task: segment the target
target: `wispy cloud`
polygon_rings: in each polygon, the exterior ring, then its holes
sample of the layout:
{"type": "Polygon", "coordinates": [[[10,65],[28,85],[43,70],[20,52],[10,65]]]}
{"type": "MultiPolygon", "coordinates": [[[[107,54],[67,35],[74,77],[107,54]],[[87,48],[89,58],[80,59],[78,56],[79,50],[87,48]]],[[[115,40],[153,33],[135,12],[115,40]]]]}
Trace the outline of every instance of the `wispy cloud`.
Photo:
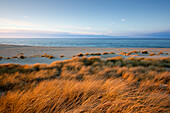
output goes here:
{"type": "Polygon", "coordinates": [[[29,19],[31,17],[25,16],[22,17],[25,19],[29,19]]]}
{"type": "Polygon", "coordinates": [[[44,38],[55,38],[59,36],[67,36],[76,35],[74,36],[79,35],[102,35],[101,33],[91,32],[84,31],[80,32],[65,32],[54,30],[24,30],[20,29],[22,30],[6,29],[0,29],[0,38],[41,38],[39,37],[44,38]]]}
{"type": "MultiPolygon", "coordinates": [[[[42,25],[35,24],[31,22],[22,21],[18,20],[14,20],[5,18],[0,18],[0,25],[3,26],[14,27],[15,25],[16,29],[18,27],[24,27],[22,28],[29,27],[42,27],[42,25]]],[[[0,26],[0,28],[1,28],[1,27],[0,26]]]]}
{"type": "Polygon", "coordinates": [[[34,38],[38,37],[36,38],[40,37],[42,38],[50,36],[51,37],[55,36],[56,35],[70,34],[66,32],[55,31],[45,30],[27,30],[19,29],[21,30],[9,29],[0,29],[0,38],[34,38]]]}
{"type": "Polygon", "coordinates": [[[31,17],[25,16],[21,17],[23,18],[22,20],[18,20],[5,18],[0,18],[0,29],[6,29],[6,31],[12,30],[9,32],[15,32],[16,29],[17,32],[23,30],[25,31],[30,30],[35,31],[33,30],[38,31],[47,31],[51,33],[52,32],[63,32],[79,34],[97,34],[95,35],[101,34],[103,33],[103,29],[99,28],[94,28],[90,26],[81,26],[71,25],[55,24],[46,24],[45,22],[43,23],[38,23],[38,24],[33,21],[33,20],[29,18],[31,17]]]}
{"type": "MultiPolygon", "coordinates": [[[[65,29],[69,29],[80,30],[89,30],[93,28],[90,27],[85,27],[87,26],[83,27],[76,26],[70,25],[52,25],[53,27],[65,29]]],[[[51,26],[51,25],[47,25],[50,26],[51,26]]]]}
{"type": "Polygon", "coordinates": [[[148,33],[142,32],[128,32],[128,31],[123,33],[121,32],[110,31],[103,33],[102,32],[98,33],[90,31],[90,32],[85,31],[79,32],[63,32],[55,30],[20,30],[4,29],[0,29],[0,38],[48,38],[46,37],[51,38],[55,38],[60,37],[58,38],[65,37],[76,37],[80,38],[82,36],[86,37],[87,36],[98,36],[100,37],[105,36],[112,37],[117,36],[121,36],[128,37],[126,36],[133,37],[168,37],[170,36],[170,32],[169,31],[163,32],[152,32],[148,33]]]}
{"type": "Polygon", "coordinates": [[[86,27],[86,29],[93,29],[90,27],[86,27]]]}
{"type": "Polygon", "coordinates": [[[127,20],[125,19],[121,19],[122,22],[123,20],[123,22],[127,20]]]}

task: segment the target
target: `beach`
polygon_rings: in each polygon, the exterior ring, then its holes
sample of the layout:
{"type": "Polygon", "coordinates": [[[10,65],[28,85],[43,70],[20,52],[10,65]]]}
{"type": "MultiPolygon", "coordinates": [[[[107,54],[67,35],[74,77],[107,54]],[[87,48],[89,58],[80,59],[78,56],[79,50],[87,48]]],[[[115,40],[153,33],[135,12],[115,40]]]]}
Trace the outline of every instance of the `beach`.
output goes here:
{"type": "Polygon", "coordinates": [[[64,55],[66,57],[71,57],[80,53],[86,53],[101,52],[99,53],[108,52],[113,52],[117,53],[133,51],[133,50],[140,51],[146,50],[150,52],[157,52],[161,51],[170,54],[170,48],[106,48],[88,47],[51,47],[33,46],[28,46],[16,45],[12,45],[0,44],[0,55],[3,56],[12,56],[22,52],[23,53],[27,56],[36,55],[40,55],[45,53],[50,54],[55,56],[64,55]]]}
{"type": "Polygon", "coordinates": [[[0,60],[1,65],[2,64],[9,63],[30,64],[39,63],[45,63],[49,64],[57,60],[62,60],[71,59],[74,54],[75,56],[80,53],[84,54],[87,53],[101,53],[100,57],[102,58],[106,58],[118,56],[121,56],[125,58],[128,57],[140,57],[157,58],[161,58],[170,57],[170,48],[107,48],[89,47],[51,47],[33,46],[28,46],[16,45],[0,44],[0,56],[5,57],[11,57],[15,56],[20,53],[24,53],[23,54],[28,57],[24,59],[6,59],[0,60]],[[52,55],[56,58],[52,59],[46,59],[39,57],[44,54],[52,55]],[[126,55],[119,54],[125,52],[127,53],[135,50],[135,51],[139,51],[139,53],[126,56],[126,55]],[[141,50],[142,51],[144,50],[148,51],[148,54],[140,54],[141,50]],[[103,52],[107,52],[108,53],[113,52],[116,54],[110,54],[102,55],[103,52]],[[155,53],[155,55],[149,56],[149,53],[155,53]],[[160,52],[162,52],[165,54],[156,55],[160,52]],[[38,57],[32,57],[30,56],[40,56],[38,57]],[[61,55],[65,56],[61,58],[60,57],[61,55]]]}

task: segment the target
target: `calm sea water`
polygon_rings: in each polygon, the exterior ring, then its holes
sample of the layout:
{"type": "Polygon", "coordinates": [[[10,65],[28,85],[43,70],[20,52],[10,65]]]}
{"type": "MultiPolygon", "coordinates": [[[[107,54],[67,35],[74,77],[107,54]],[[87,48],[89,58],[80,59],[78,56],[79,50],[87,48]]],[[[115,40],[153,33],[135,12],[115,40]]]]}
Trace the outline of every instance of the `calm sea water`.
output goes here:
{"type": "Polygon", "coordinates": [[[104,47],[109,48],[113,47],[118,48],[132,48],[134,47],[139,48],[137,47],[144,48],[170,48],[170,38],[155,39],[153,38],[137,38],[139,39],[131,38],[22,38],[24,39],[18,38],[1,38],[0,40],[0,44],[7,44],[20,45],[37,46],[57,47],[104,47]]]}

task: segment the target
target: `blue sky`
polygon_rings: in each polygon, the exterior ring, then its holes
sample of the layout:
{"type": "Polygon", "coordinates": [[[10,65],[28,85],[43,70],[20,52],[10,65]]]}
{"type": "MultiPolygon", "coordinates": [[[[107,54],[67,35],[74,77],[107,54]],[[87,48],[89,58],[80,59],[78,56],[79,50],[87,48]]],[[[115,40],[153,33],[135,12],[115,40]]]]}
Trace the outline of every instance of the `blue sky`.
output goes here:
{"type": "Polygon", "coordinates": [[[96,35],[119,36],[140,37],[144,37],[148,36],[152,37],[157,36],[153,34],[157,34],[169,36],[170,28],[170,0],[0,0],[0,38],[11,37],[24,37],[28,38],[39,37],[55,37],[67,34],[68,35],[96,35]]]}

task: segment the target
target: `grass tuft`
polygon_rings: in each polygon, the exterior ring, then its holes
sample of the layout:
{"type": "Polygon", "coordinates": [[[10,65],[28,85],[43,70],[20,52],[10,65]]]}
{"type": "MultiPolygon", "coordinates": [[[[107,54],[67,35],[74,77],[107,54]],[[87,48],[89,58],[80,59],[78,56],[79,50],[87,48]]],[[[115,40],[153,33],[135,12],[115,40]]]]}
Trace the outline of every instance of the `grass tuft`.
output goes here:
{"type": "Polygon", "coordinates": [[[107,58],[107,61],[112,61],[113,62],[121,60],[122,62],[123,58],[120,56],[116,56],[118,57],[107,58]]]}
{"type": "Polygon", "coordinates": [[[83,54],[86,56],[87,56],[90,54],[88,53],[83,54]]]}
{"type": "Polygon", "coordinates": [[[12,59],[19,58],[17,56],[13,56],[12,59]]]}
{"type": "Polygon", "coordinates": [[[85,56],[81,53],[77,54],[78,58],[79,57],[85,56]]]}
{"type": "Polygon", "coordinates": [[[64,57],[64,55],[60,55],[60,58],[64,57]]]}
{"type": "Polygon", "coordinates": [[[148,54],[148,51],[144,50],[140,53],[144,54],[148,54]]]}
{"type": "Polygon", "coordinates": [[[156,54],[154,53],[150,53],[149,56],[154,56],[156,54]]]}
{"type": "Polygon", "coordinates": [[[56,58],[54,56],[50,55],[49,54],[48,58],[51,59],[56,58]]]}
{"type": "Polygon", "coordinates": [[[105,55],[106,54],[110,54],[108,52],[104,52],[101,54],[105,55]]]}
{"type": "Polygon", "coordinates": [[[97,55],[97,56],[102,54],[100,53],[90,53],[90,55],[95,55],[93,56],[97,55]]]}
{"type": "Polygon", "coordinates": [[[23,55],[22,55],[18,58],[23,59],[27,57],[23,55]]]}
{"type": "Polygon", "coordinates": [[[113,52],[109,52],[109,54],[116,54],[113,52]]]}

